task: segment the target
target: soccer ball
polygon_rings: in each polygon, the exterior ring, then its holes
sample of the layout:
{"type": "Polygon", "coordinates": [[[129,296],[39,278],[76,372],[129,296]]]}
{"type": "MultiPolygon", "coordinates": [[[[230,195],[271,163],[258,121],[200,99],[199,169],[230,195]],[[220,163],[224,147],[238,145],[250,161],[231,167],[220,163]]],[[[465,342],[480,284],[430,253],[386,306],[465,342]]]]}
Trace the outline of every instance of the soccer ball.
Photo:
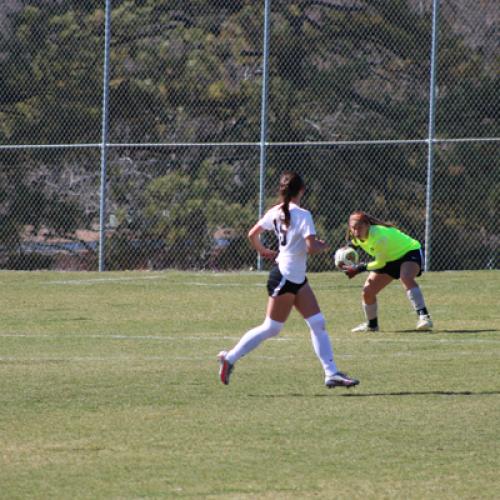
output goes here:
{"type": "Polygon", "coordinates": [[[336,268],[341,268],[342,265],[356,265],[359,261],[359,256],[356,250],[351,247],[346,246],[338,249],[335,253],[334,259],[336,268]]]}

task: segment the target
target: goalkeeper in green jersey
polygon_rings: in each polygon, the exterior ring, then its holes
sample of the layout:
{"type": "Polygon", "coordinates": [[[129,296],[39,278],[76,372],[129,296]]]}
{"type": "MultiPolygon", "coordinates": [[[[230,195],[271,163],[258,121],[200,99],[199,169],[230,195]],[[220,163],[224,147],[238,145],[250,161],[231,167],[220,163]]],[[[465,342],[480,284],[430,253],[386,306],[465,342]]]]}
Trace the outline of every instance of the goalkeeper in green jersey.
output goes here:
{"type": "Polygon", "coordinates": [[[369,255],[375,259],[368,263],[360,263],[356,265],[344,266],[343,270],[350,279],[362,272],[369,272],[362,291],[362,303],[366,322],[354,328],[351,332],[363,332],[378,331],[377,294],[395,279],[399,279],[402,284],[411,303],[418,316],[416,330],[431,330],[433,325],[421,291],[415,279],[421,275],[423,258],[420,243],[390,224],[380,220],[362,211],[356,211],[349,216],[347,235],[353,245],[361,247],[369,255]]]}

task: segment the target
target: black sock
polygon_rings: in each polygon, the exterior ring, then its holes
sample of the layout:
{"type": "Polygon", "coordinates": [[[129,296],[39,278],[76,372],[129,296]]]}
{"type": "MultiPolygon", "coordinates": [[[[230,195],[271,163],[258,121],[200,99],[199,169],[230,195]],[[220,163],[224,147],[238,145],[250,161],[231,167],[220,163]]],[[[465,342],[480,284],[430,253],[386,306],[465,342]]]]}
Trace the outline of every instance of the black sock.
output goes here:
{"type": "Polygon", "coordinates": [[[378,318],[376,318],[368,320],[368,325],[370,328],[374,328],[378,327],[378,318]]]}
{"type": "Polygon", "coordinates": [[[417,311],[418,316],[427,315],[429,315],[428,311],[426,307],[423,308],[418,310],[417,311]]]}

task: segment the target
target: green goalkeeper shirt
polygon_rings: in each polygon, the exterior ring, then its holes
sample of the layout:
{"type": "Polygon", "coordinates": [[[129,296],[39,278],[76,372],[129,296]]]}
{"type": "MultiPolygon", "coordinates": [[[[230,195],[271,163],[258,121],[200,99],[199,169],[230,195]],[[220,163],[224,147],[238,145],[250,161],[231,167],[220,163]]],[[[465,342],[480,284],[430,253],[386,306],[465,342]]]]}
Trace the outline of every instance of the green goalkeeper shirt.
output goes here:
{"type": "Polygon", "coordinates": [[[364,242],[353,237],[352,242],[355,246],[360,246],[364,251],[375,259],[367,264],[367,271],[375,270],[383,268],[389,262],[395,261],[403,256],[410,251],[420,249],[421,246],[419,242],[394,227],[389,227],[378,225],[371,225],[369,231],[368,237],[364,242]]]}

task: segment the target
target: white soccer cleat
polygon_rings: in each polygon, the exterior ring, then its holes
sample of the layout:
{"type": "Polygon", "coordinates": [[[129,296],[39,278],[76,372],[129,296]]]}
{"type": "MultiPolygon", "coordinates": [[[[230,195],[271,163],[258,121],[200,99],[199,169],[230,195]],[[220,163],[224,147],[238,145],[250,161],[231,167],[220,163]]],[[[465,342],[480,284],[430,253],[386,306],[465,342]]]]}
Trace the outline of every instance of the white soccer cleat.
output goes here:
{"type": "Polygon", "coordinates": [[[220,366],[219,373],[219,377],[221,381],[224,385],[229,385],[230,376],[234,368],[233,364],[229,363],[226,358],[227,355],[227,351],[222,351],[218,354],[217,358],[219,362],[220,366]]]}
{"type": "Polygon", "coordinates": [[[366,332],[375,332],[379,331],[379,327],[378,326],[374,327],[370,327],[368,323],[367,322],[359,325],[352,329],[351,332],[355,333],[366,332]]]}
{"type": "Polygon", "coordinates": [[[425,331],[432,330],[433,326],[433,323],[429,315],[421,315],[417,321],[416,330],[423,331],[425,331]]]}
{"type": "Polygon", "coordinates": [[[327,388],[344,387],[349,388],[355,386],[359,384],[359,380],[352,378],[345,374],[341,372],[336,372],[335,374],[328,377],[325,381],[325,385],[327,388]]]}

